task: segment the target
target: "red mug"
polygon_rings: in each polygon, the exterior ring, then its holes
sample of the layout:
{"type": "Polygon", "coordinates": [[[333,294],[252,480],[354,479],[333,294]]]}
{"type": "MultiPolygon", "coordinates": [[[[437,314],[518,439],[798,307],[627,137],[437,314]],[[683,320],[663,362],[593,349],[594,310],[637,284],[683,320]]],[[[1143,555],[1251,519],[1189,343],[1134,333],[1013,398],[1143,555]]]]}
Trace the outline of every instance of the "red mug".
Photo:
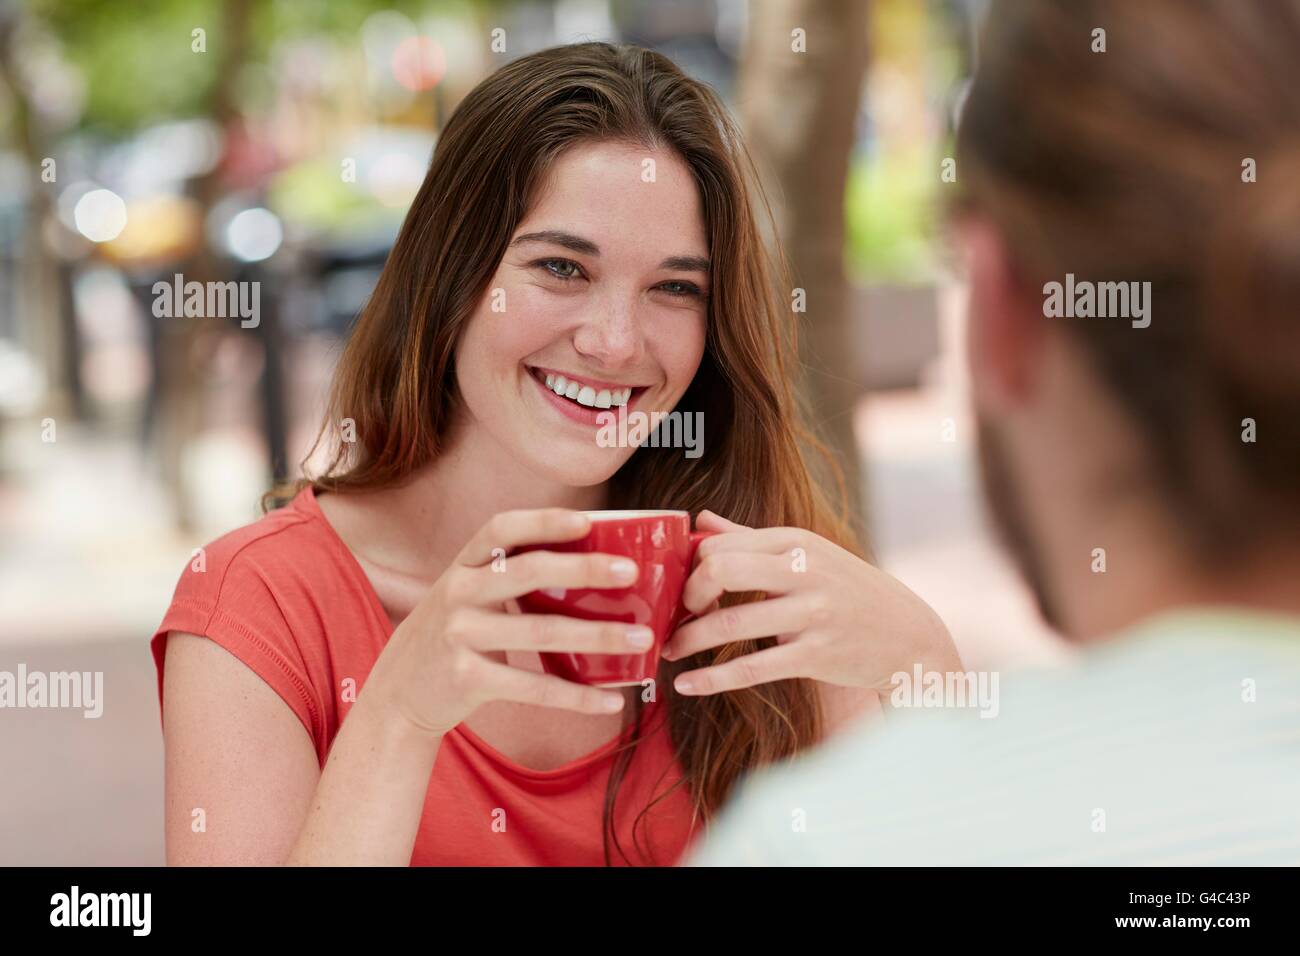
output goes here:
{"type": "Polygon", "coordinates": [[[606,687],[640,685],[657,675],[660,654],[668,637],[690,615],[680,601],[699,541],[715,532],[692,532],[689,512],[668,510],[586,511],[592,525],[587,537],[573,541],[523,547],[518,551],[539,550],[606,553],[630,558],[640,567],[636,583],[626,588],[574,589],[548,589],[530,592],[519,599],[520,608],[527,613],[561,614],[587,620],[615,621],[650,627],[655,638],[652,647],[643,653],[607,654],[544,652],[539,655],[546,672],[582,684],[606,687]]]}

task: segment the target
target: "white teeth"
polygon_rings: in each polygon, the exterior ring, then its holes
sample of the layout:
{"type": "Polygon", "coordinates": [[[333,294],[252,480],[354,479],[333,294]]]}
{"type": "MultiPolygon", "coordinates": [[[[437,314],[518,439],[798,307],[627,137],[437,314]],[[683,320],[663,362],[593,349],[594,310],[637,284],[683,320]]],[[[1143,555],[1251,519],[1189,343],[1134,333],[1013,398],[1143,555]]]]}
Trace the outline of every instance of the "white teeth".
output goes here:
{"type": "Polygon", "coordinates": [[[585,406],[604,409],[612,407],[621,407],[629,403],[633,388],[629,387],[597,390],[594,386],[588,386],[555,373],[545,373],[545,386],[558,395],[575,401],[585,406]]]}

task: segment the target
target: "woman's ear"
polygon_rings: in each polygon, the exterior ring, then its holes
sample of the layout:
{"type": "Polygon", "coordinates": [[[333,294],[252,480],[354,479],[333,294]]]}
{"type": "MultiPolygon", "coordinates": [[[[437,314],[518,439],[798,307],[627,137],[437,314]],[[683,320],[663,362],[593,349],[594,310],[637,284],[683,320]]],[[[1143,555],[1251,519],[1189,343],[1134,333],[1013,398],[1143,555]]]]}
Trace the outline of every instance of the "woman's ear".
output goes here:
{"type": "Polygon", "coordinates": [[[1009,411],[1031,399],[1035,383],[1034,370],[1044,328],[1041,306],[1018,283],[1004,239],[990,222],[971,217],[955,225],[955,239],[965,261],[969,290],[967,324],[967,358],[975,400],[979,407],[992,413],[1009,411]]]}

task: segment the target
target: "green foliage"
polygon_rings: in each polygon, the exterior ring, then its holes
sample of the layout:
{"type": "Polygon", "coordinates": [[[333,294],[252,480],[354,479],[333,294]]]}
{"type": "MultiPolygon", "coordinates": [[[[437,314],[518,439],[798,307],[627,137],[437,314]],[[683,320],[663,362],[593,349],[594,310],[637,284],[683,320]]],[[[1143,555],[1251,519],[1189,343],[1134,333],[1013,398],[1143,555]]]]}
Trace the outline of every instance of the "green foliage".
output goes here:
{"type": "Polygon", "coordinates": [[[88,95],[81,125],[109,135],[121,135],[152,122],[209,114],[219,72],[226,63],[268,62],[276,43],[308,36],[322,35],[359,43],[359,32],[364,19],[378,10],[395,9],[417,21],[431,12],[462,11],[475,5],[458,0],[166,0],[31,0],[27,13],[59,41],[63,57],[83,74],[88,95]],[[233,55],[224,47],[232,27],[231,16],[246,9],[245,48],[233,55]],[[206,30],[206,53],[192,52],[192,31],[197,27],[206,30]]]}
{"type": "Polygon", "coordinates": [[[313,162],[301,163],[276,175],[269,188],[269,205],[285,219],[321,232],[366,231],[383,228],[386,223],[401,220],[404,210],[392,210],[379,205],[362,189],[341,180],[337,158],[327,157],[313,162]]]}
{"type": "Polygon", "coordinates": [[[216,0],[143,0],[130,3],[105,3],[94,0],[34,0],[30,10],[60,42],[63,56],[84,76],[87,96],[82,125],[110,134],[121,133],[157,119],[201,114],[210,97],[216,74],[217,60],[213,53],[222,40],[221,4],[216,0]],[[191,52],[191,30],[202,26],[207,32],[207,54],[191,52]]]}
{"type": "Polygon", "coordinates": [[[851,165],[845,195],[848,265],[859,281],[919,281],[929,278],[935,265],[932,250],[933,217],[939,183],[939,163],[929,148],[920,147],[877,155],[872,160],[862,155],[851,165]]]}

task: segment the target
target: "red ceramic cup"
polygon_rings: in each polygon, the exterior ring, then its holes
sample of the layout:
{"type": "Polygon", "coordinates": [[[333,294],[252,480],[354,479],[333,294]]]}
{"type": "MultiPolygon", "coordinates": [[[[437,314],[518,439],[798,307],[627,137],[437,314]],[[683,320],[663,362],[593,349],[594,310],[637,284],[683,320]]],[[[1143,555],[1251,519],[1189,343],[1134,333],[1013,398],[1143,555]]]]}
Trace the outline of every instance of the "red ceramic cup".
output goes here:
{"type": "Polygon", "coordinates": [[[687,511],[585,511],[592,523],[588,536],[575,541],[529,546],[519,550],[546,550],[561,552],[599,552],[628,557],[639,565],[639,579],[629,588],[549,589],[530,592],[519,599],[520,608],[527,613],[561,614],[581,619],[615,621],[648,626],[654,633],[654,643],[648,651],[630,654],[540,653],[543,666],[547,672],[578,683],[607,687],[637,685],[656,676],[662,647],[675,628],[690,615],[680,601],[698,542],[714,532],[692,532],[690,516],[687,511]]]}

